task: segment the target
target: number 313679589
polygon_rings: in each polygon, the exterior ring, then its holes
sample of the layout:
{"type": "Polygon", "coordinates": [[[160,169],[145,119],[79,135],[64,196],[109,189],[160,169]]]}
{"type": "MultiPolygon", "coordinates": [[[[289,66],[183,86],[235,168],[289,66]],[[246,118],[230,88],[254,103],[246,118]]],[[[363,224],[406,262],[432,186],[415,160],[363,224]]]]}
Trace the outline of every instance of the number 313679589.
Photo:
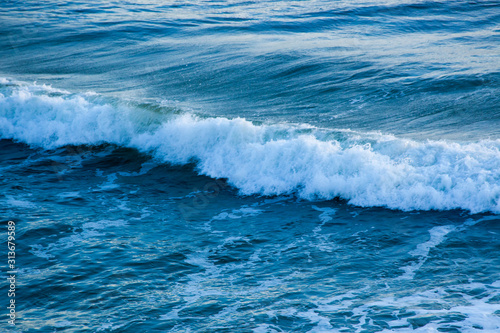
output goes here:
{"type": "Polygon", "coordinates": [[[8,224],[8,251],[9,249],[8,256],[8,264],[10,269],[14,269],[15,267],[15,242],[14,244],[15,238],[15,222],[13,221],[9,221],[8,224]]]}

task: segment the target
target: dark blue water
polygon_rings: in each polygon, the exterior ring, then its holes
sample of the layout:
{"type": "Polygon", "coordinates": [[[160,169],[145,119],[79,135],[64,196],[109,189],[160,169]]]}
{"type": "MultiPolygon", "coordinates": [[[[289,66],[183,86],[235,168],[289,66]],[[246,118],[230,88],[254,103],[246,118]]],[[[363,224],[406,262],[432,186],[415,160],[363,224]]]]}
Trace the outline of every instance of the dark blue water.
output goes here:
{"type": "MultiPolygon", "coordinates": [[[[94,2],[5,1],[0,4],[0,207],[2,241],[7,242],[8,220],[16,223],[16,326],[8,324],[9,283],[1,283],[4,313],[0,331],[29,332],[500,332],[500,1],[158,1],[94,2]]],[[[4,274],[8,271],[7,246],[1,263],[4,274]]]]}

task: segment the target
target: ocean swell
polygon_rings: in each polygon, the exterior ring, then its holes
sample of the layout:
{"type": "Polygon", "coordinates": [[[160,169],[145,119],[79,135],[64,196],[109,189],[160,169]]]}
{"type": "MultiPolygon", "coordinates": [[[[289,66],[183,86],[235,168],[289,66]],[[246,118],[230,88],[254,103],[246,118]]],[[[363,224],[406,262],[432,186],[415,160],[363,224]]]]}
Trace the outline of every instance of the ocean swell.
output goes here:
{"type": "Polygon", "coordinates": [[[46,86],[21,84],[5,79],[0,79],[0,137],[47,149],[68,145],[93,145],[107,143],[134,148],[151,154],[162,163],[181,164],[195,162],[199,173],[217,178],[225,178],[244,195],[276,195],[293,194],[306,200],[327,200],[339,197],[359,206],[378,206],[404,210],[432,210],[464,209],[473,213],[484,212],[500,213],[500,139],[466,143],[439,141],[415,141],[378,133],[359,133],[343,130],[321,129],[306,125],[276,124],[258,125],[244,119],[204,118],[189,114],[161,114],[124,104],[106,102],[92,94],[73,94],[46,86]]]}

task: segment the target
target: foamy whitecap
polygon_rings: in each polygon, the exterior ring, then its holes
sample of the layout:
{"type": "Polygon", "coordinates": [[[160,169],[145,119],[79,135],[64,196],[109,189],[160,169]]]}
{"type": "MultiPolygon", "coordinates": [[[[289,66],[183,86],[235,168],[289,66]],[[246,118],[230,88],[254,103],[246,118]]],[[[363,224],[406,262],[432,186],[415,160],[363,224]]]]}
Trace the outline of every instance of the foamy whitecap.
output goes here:
{"type": "Polygon", "coordinates": [[[134,148],[151,154],[163,162],[177,164],[196,162],[199,173],[217,178],[225,178],[244,195],[293,195],[310,200],[328,200],[339,197],[359,206],[381,206],[400,210],[463,209],[473,212],[488,212],[500,213],[500,140],[487,140],[471,143],[436,141],[418,142],[381,134],[364,134],[343,132],[342,139],[335,138],[334,131],[307,126],[277,125],[256,125],[244,119],[200,118],[189,114],[165,116],[163,122],[151,124],[141,117],[155,117],[130,107],[107,104],[88,94],[72,94],[44,86],[3,84],[0,90],[0,138],[12,139],[43,148],[52,148],[69,145],[109,143],[134,148]]]}

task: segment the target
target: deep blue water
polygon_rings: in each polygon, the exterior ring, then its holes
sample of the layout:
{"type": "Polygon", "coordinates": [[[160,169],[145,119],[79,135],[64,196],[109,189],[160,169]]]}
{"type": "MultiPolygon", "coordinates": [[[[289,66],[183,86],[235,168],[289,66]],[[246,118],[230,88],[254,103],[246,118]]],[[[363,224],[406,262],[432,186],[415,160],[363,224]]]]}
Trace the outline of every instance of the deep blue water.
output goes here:
{"type": "MultiPolygon", "coordinates": [[[[7,324],[9,282],[0,283],[2,298],[1,331],[16,332],[500,332],[500,1],[105,1],[7,1],[0,3],[0,212],[2,242],[7,243],[7,221],[16,222],[16,326],[7,324]]],[[[7,246],[0,263],[5,277],[7,273],[7,246]]]]}

